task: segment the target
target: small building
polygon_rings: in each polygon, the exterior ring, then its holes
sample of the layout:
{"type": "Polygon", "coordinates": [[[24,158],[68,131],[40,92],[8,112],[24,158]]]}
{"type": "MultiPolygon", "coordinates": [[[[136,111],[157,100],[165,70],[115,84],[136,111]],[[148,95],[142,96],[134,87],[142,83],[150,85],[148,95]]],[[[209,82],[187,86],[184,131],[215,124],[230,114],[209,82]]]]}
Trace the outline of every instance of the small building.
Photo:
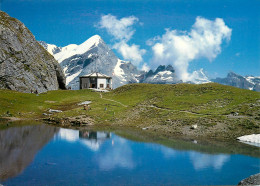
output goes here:
{"type": "Polygon", "coordinates": [[[101,89],[112,89],[112,77],[106,75],[101,73],[96,72],[86,75],[80,76],[80,89],[86,89],[90,88],[101,89]]]}

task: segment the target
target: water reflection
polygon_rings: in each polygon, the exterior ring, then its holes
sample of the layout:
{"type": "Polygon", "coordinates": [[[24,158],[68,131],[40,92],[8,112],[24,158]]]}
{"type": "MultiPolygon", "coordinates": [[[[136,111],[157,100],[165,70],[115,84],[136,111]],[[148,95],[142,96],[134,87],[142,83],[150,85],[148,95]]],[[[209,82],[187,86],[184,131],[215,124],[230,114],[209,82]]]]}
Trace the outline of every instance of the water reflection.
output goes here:
{"type": "Polygon", "coordinates": [[[36,154],[48,141],[52,139],[54,135],[58,130],[57,128],[44,125],[36,125],[32,126],[28,126],[9,128],[5,130],[0,131],[0,180],[6,180],[7,178],[16,176],[22,172],[33,160],[36,154]]]}
{"type": "Polygon", "coordinates": [[[208,168],[213,168],[216,170],[217,170],[221,169],[224,165],[226,163],[230,160],[230,155],[224,154],[211,154],[201,153],[194,151],[185,151],[181,152],[167,147],[157,145],[153,145],[149,147],[153,149],[161,152],[164,158],[169,159],[174,159],[178,157],[176,156],[183,156],[183,157],[187,155],[189,158],[195,170],[200,170],[208,168]]]}
{"type": "Polygon", "coordinates": [[[132,141],[109,132],[82,130],[77,130],[39,126],[12,128],[0,132],[0,173],[2,180],[17,175],[23,171],[23,173],[16,177],[11,179],[5,180],[4,185],[18,185],[21,183],[25,185],[125,185],[204,185],[208,184],[213,185],[236,184],[244,178],[259,171],[259,159],[248,156],[238,155],[233,155],[229,153],[215,151],[216,146],[212,145],[201,149],[202,145],[195,144],[191,142],[183,141],[164,141],[168,146],[153,143],[132,141]],[[52,137],[54,139],[42,148],[52,137]],[[36,153],[38,154],[33,162],[36,153]],[[27,166],[26,171],[22,170],[27,166]],[[179,148],[171,147],[174,145],[179,148]],[[42,150],[37,153],[40,148],[42,150]],[[32,162],[31,166],[28,166],[32,162]]]}
{"type": "Polygon", "coordinates": [[[66,140],[68,142],[75,142],[79,140],[79,132],[78,130],[74,130],[70,129],[60,128],[59,132],[56,136],[56,138],[63,139],[61,140],[66,140]]]}
{"type": "Polygon", "coordinates": [[[60,128],[60,130],[58,134],[55,136],[56,140],[62,139],[60,140],[65,140],[68,142],[78,142],[80,143],[89,149],[93,151],[98,151],[101,146],[104,142],[105,140],[110,139],[111,135],[109,132],[102,132],[83,130],[76,130],[70,129],[60,128]]]}
{"type": "Polygon", "coordinates": [[[217,170],[221,169],[225,163],[229,161],[230,157],[230,155],[221,154],[217,155],[208,154],[204,154],[193,151],[189,153],[190,158],[195,169],[198,170],[204,169],[207,168],[212,167],[217,170]]]}
{"type": "Polygon", "coordinates": [[[119,167],[131,169],[134,168],[135,164],[132,157],[132,150],[128,143],[128,141],[120,137],[115,136],[111,139],[112,136],[110,132],[96,131],[81,130],[77,130],[67,129],[61,128],[59,132],[56,136],[56,140],[65,140],[70,143],[77,142],[83,145],[92,151],[96,152],[95,158],[94,158],[98,165],[101,170],[111,170],[119,167]],[[103,150],[100,149],[102,145],[106,140],[110,140],[110,143],[106,144],[103,150]]]}
{"type": "Polygon", "coordinates": [[[95,151],[99,150],[100,146],[108,139],[110,139],[111,135],[110,133],[106,132],[96,132],[84,130],[85,131],[79,131],[79,136],[81,140],[80,140],[82,144],[83,144],[90,149],[94,151],[95,151]]]}
{"type": "Polygon", "coordinates": [[[102,170],[106,170],[106,171],[121,167],[122,168],[133,169],[135,166],[134,160],[132,154],[133,154],[132,149],[128,141],[122,138],[115,136],[113,139],[109,148],[106,148],[104,152],[97,154],[96,159],[97,162],[100,169],[102,170]]]}

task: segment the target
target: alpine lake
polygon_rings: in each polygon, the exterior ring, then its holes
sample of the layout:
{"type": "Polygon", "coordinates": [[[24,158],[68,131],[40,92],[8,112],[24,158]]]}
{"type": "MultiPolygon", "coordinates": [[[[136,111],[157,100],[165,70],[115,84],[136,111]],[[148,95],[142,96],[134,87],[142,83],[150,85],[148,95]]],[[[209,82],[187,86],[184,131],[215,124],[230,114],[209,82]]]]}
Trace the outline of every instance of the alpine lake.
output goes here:
{"type": "Polygon", "coordinates": [[[22,122],[23,124],[6,123],[1,125],[0,134],[0,185],[116,185],[236,185],[243,179],[259,172],[260,168],[260,160],[259,147],[252,146],[235,141],[229,142],[218,142],[215,140],[210,141],[175,138],[164,138],[155,134],[149,136],[148,131],[137,131],[125,129],[108,130],[106,129],[67,129],[44,124],[35,124],[22,122]]]}

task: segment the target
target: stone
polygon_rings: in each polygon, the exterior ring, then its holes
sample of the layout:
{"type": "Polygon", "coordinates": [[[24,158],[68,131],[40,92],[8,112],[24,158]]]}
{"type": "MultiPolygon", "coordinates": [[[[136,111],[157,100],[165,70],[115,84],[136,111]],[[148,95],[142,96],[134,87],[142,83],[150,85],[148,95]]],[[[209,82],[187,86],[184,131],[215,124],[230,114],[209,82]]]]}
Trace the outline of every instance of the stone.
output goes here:
{"type": "Polygon", "coordinates": [[[63,111],[59,110],[50,109],[49,112],[52,113],[61,113],[63,111]]]}
{"type": "Polygon", "coordinates": [[[197,124],[193,125],[189,128],[193,129],[197,129],[198,125],[197,127],[197,124]]]}

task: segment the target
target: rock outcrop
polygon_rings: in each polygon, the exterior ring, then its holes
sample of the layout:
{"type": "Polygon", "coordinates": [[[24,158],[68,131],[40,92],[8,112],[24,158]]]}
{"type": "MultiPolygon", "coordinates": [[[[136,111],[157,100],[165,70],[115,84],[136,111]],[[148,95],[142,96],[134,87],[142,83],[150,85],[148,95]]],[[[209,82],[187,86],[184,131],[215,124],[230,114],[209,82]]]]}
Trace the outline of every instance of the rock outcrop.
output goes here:
{"type": "Polygon", "coordinates": [[[260,185],[260,173],[253,175],[245,179],[244,179],[237,184],[240,185],[260,185]]]}
{"type": "Polygon", "coordinates": [[[66,80],[63,72],[60,66],[53,56],[46,51],[36,40],[32,33],[25,26],[25,25],[16,19],[11,17],[4,12],[0,11],[0,89],[9,89],[24,92],[32,92],[30,91],[44,92],[50,90],[65,89],[65,82],[66,80]]]}

